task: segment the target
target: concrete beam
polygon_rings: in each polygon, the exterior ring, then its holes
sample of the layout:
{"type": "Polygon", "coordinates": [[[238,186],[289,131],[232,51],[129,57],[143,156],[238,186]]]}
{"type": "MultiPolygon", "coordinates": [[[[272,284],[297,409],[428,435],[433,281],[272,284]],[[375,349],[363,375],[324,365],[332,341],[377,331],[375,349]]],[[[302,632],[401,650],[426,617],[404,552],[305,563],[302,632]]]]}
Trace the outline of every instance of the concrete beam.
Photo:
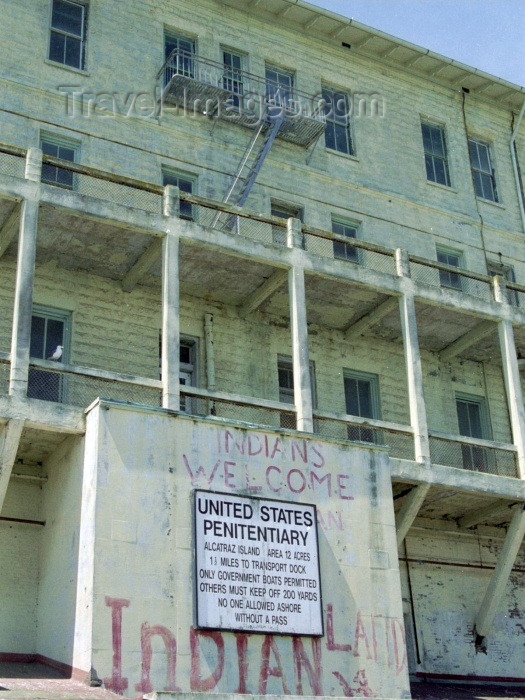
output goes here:
{"type": "Polygon", "coordinates": [[[475,627],[477,635],[482,638],[487,636],[491,629],[494,617],[503,596],[514,563],[525,534],[525,504],[520,504],[513,507],[513,513],[506,537],[499,555],[497,564],[475,620],[475,627]]]}
{"type": "Polygon", "coordinates": [[[155,238],[143,254],[138,259],[126,274],[122,281],[122,289],[126,292],[131,292],[140,281],[151,269],[154,264],[158,261],[162,254],[162,239],[155,238]]]}
{"type": "Polygon", "coordinates": [[[0,231],[0,258],[3,256],[7,249],[11,244],[19,230],[22,205],[20,201],[14,205],[9,214],[0,231]]]}
{"type": "Polygon", "coordinates": [[[505,498],[511,501],[525,501],[525,480],[511,478],[490,474],[459,469],[437,464],[428,465],[417,464],[411,461],[390,457],[391,478],[396,481],[420,484],[428,483],[450,488],[455,491],[462,491],[473,494],[481,494],[489,496],[505,498]]]}
{"type": "Polygon", "coordinates": [[[347,337],[355,337],[366,333],[369,329],[375,325],[391,312],[398,308],[398,297],[393,297],[386,300],[347,328],[345,331],[347,337]]]}
{"type": "Polygon", "coordinates": [[[85,425],[84,410],[76,407],[34,399],[20,398],[13,396],[0,396],[0,420],[25,420],[26,427],[45,431],[81,435],[85,433],[85,425]]]}
{"type": "Polygon", "coordinates": [[[439,354],[440,359],[443,361],[448,361],[476,343],[495,332],[496,326],[494,322],[490,321],[483,321],[442,350],[439,354]]]}
{"type": "Polygon", "coordinates": [[[420,509],[430,488],[430,484],[425,484],[414,487],[404,499],[401,509],[396,515],[396,533],[398,547],[402,544],[420,509]]]}
{"type": "Polygon", "coordinates": [[[500,513],[504,513],[509,510],[510,506],[509,502],[505,500],[498,500],[496,503],[492,503],[488,505],[472,511],[458,520],[458,527],[464,529],[473,527],[500,513]]]}
{"type": "Polygon", "coordinates": [[[0,432],[0,513],[2,510],[13,466],[15,462],[21,435],[24,425],[24,420],[10,420],[3,428],[0,432]]]}
{"type": "Polygon", "coordinates": [[[167,234],[162,243],[162,337],[161,360],[162,382],[162,408],[178,411],[180,407],[180,321],[179,308],[180,304],[179,291],[179,236],[167,234]]]}
{"type": "Polygon", "coordinates": [[[239,308],[239,315],[243,318],[256,310],[278,289],[288,280],[288,272],[284,270],[276,270],[266,279],[264,283],[248,296],[239,308]]]}

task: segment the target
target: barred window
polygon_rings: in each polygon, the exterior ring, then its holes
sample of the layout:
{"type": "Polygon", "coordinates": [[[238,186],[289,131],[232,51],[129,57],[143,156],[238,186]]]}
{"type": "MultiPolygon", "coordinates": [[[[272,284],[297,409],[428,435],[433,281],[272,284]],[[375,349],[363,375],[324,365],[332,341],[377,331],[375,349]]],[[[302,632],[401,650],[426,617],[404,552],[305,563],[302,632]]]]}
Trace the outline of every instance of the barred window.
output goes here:
{"type": "Polygon", "coordinates": [[[322,95],[326,120],[325,139],[325,144],[327,148],[351,155],[354,155],[354,148],[351,135],[350,120],[350,104],[348,94],[328,87],[322,87],[322,95]]]}

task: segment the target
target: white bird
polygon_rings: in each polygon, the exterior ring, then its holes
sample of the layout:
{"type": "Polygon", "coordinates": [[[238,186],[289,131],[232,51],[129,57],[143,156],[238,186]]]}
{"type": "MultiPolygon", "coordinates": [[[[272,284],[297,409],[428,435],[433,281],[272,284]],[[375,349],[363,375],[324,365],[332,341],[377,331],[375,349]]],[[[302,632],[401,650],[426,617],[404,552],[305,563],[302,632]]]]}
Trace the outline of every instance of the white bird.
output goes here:
{"type": "Polygon", "coordinates": [[[58,345],[53,353],[48,359],[48,360],[57,361],[62,357],[63,350],[63,346],[62,345],[58,345]]]}

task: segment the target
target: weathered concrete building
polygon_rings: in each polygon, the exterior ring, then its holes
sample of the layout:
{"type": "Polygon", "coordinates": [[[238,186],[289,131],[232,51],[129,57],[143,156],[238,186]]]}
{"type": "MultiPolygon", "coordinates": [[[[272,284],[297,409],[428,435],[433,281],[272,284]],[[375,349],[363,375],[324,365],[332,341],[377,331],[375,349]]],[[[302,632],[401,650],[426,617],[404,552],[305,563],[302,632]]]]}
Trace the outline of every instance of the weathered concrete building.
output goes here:
{"type": "Polygon", "coordinates": [[[521,173],[525,163],[524,89],[297,0],[104,1],[100,0],[2,0],[2,131],[0,157],[0,659],[42,659],[136,698],[152,691],[350,696],[410,697],[409,677],[524,681],[525,605],[524,585],[525,422],[520,371],[525,355],[525,219],[521,173]],[[214,506],[214,520],[199,520],[214,506]],[[309,504],[317,507],[315,531],[309,504]]]}

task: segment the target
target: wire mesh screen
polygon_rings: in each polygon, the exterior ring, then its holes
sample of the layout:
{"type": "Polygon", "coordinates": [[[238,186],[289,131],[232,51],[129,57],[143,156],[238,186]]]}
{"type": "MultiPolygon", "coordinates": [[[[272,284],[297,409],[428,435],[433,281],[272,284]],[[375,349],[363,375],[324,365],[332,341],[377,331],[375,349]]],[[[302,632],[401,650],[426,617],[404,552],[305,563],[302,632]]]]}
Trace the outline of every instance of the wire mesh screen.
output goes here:
{"type": "Polygon", "coordinates": [[[216,400],[198,398],[185,394],[182,390],[181,395],[181,410],[190,414],[205,417],[211,416],[241,422],[270,427],[295,429],[296,425],[294,412],[278,411],[255,406],[249,406],[222,399],[216,400]]]}
{"type": "Polygon", "coordinates": [[[487,473],[503,476],[517,477],[516,453],[509,450],[474,445],[431,437],[430,444],[431,461],[434,463],[472,471],[487,473]]]}
{"type": "Polygon", "coordinates": [[[453,272],[446,270],[441,270],[429,265],[425,265],[411,261],[410,265],[412,278],[416,281],[429,285],[457,291],[489,301],[493,299],[492,286],[487,282],[473,279],[461,274],[460,268],[456,268],[457,272],[453,272]]]}
{"type": "Polygon", "coordinates": [[[379,430],[323,418],[315,418],[314,431],[322,436],[364,443],[371,446],[376,445],[384,446],[388,448],[392,457],[401,459],[414,460],[414,447],[412,435],[385,430],[379,430]]]}
{"type": "Polygon", "coordinates": [[[29,398],[33,398],[81,407],[86,407],[99,397],[143,405],[161,406],[161,391],[157,389],[115,381],[106,381],[80,375],[61,373],[38,369],[33,367],[29,372],[28,390],[27,394],[29,398]]]}
{"type": "Polygon", "coordinates": [[[211,208],[199,205],[193,205],[191,208],[192,217],[195,222],[206,228],[211,228],[232,233],[265,243],[275,243],[286,245],[286,227],[274,226],[270,224],[245,217],[228,214],[211,208]]]}
{"type": "Polygon", "coordinates": [[[8,394],[9,386],[10,364],[2,362],[0,364],[0,395],[4,395],[8,394]]]}
{"type": "Polygon", "coordinates": [[[0,153],[0,174],[14,177],[23,178],[25,173],[25,158],[4,153],[0,153]]]}
{"type": "Polygon", "coordinates": [[[162,210],[162,197],[161,195],[125,185],[108,181],[85,175],[74,174],[73,179],[73,189],[77,191],[81,194],[87,195],[110,201],[117,204],[141,209],[152,213],[161,214],[162,210]]]}
{"type": "Polygon", "coordinates": [[[383,253],[356,247],[350,243],[305,233],[305,247],[311,253],[328,258],[346,261],[355,265],[361,265],[366,268],[393,275],[396,275],[396,270],[394,254],[383,253]]]}

